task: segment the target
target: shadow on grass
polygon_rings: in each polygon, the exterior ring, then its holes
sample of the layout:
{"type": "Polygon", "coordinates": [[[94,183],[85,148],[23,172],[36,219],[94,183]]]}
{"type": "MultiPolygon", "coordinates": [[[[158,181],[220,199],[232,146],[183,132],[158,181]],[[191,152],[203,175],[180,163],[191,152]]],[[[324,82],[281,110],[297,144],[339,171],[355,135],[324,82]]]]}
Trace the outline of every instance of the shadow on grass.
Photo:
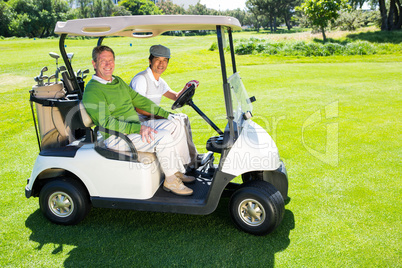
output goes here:
{"type": "Polygon", "coordinates": [[[373,43],[387,43],[400,44],[402,41],[402,31],[377,31],[373,32],[365,32],[349,34],[346,37],[346,39],[338,39],[328,38],[325,43],[322,38],[314,38],[313,40],[314,42],[323,44],[328,43],[336,43],[341,45],[345,45],[349,43],[355,42],[359,40],[363,41],[367,41],[373,43]]]}
{"type": "Polygon", "coordinates": [[[44,218],[39,209],[27,218],[26,225],[32,232],[30,240],[39,243],[37,250],[43,250],[45,244],[54,244],[54,250],[48,254],[59,254],[67,244],[76,247],[68,253],[68,257],[64,262],[64,267],[131,267],[136,266],[147,267],[194,266],[199,267],[234,266],[238,267],[251,266],[273,267],[275,262],[275,253],[286,249],[290,243],[289,235],[295,224],[293,213],[286,209],[282,224],[272,233],[263,237],[259,237],[248,234],[236,229],[230,218],[227,199],[222,199],[216,211],[210,215],[204,216],[115,210],[94,208],[83,222],[75,226],[64,226],[52,224],[44,218]]]}
{"type": "Polygon", "coordinates": [[[353,34],[346,35],[348,39],[357,40],[361,40],[368,41],[374,43],[387,43],[400,44],[402,41],[402,31],[377,31],[373,32],[364,32],[353,34]]]}
{"type": "Polygon", "coordinates": [[[345,45],[351,42],[349,41],[351,40],[339,40],[331,38],[327,38],[326,42],[325,43],[321,37],[321,39],[319,38],[313,38],[313,42],[318,43],[324,44],[328,43],[332,43],[336,44],[345,45]]]}

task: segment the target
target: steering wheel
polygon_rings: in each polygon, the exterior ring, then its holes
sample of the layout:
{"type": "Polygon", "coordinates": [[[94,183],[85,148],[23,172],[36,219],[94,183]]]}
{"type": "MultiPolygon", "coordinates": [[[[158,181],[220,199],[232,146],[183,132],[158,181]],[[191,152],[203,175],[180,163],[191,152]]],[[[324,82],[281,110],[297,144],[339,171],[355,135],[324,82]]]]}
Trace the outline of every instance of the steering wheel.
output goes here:
{"type": "Polygon", "coordinates": [[[187,104],[188,102],[192,100],[192,98],[195,93],[195,87],[196,86],[192,85],[186,89],[177,99],[173,104],[171,109],[174,110],[178,108],[180,108],[187,104]]]}

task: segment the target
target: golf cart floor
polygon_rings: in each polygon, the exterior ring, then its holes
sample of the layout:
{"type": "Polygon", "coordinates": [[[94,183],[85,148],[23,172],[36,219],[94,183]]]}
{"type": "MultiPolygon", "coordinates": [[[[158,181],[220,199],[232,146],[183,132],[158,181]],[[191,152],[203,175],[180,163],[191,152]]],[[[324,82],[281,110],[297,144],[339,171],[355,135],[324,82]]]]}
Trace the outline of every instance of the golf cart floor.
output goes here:
{"type": "Polygon", "coordinates": [[[193,183],[186,183],[185,185],[193,190],[193,194],[189,196],[183,196],[177,195],[171,192],[168,192],[163,189],[163,183],[159,188],[153,197],[147,201],[175,203],[183,203],[190,204],[188,203],[199,204],[203,204],[206,200],[208,193],[212,183],[213,177],[213,172],[202,172],[198,170],[192,176],[196,177],[196,181],[193,183]]]}

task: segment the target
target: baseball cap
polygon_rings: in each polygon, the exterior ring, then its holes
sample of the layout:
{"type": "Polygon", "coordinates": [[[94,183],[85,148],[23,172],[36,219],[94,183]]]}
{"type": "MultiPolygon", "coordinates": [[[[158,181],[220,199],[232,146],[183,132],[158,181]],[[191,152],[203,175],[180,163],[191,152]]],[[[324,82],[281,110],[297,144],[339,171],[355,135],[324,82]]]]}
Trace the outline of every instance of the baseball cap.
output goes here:
{"type": "Polygon", "coordinates": [[[170,58],[170,49],[162,45],[152,45],[150,49],[150,54],[154,56],[155,57],[163,57],[171,59],[170,58]]]}

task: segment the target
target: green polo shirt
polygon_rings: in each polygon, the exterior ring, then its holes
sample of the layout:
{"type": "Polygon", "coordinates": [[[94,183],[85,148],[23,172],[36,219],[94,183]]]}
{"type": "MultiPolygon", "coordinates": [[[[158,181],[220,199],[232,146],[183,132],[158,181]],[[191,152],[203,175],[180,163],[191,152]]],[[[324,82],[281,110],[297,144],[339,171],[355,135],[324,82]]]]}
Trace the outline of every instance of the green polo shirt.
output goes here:
{"type": "Polygon", "coordinates": [[[150,100],[134,91],[119,77],[113,76],[115,78],[111,83],[103,84],[93,79],[89,81],[85,88],[82,101],[87,112],[91,118],[95,125],[101,126],[105,128],[127,134],[138,133],[140,132],[141,125],[135,107],[148,112],[152,114],[167,118],[169,113],[158,106],[150,100]]]}

